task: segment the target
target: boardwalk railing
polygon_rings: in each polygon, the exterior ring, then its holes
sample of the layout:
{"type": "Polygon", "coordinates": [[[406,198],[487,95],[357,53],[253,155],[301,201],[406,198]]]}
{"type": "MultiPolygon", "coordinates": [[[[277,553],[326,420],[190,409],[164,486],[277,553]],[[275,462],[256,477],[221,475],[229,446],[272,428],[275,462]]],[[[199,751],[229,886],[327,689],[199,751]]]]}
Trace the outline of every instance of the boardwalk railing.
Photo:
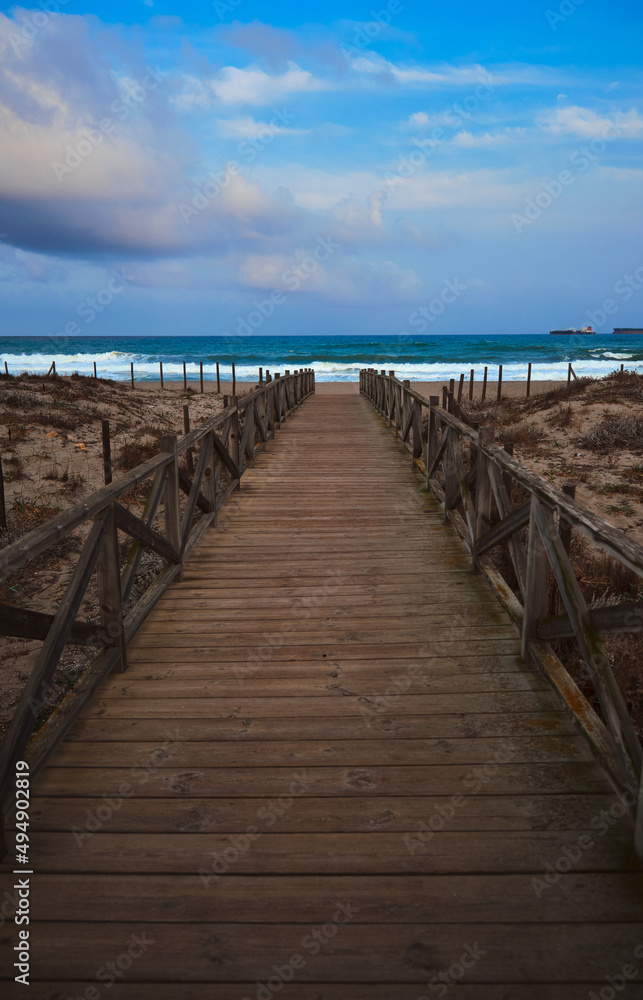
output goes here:
{"type": "Polygon", "coordinates": [[[8,731],[0,755],[0,803],[3,821],[11,808],[15,762],[27,756],[33,777],[43,766],[102,680],[113,670],[127,669],[126,645],[170,583],[181,576],[184,563],[199,538],[210,525],[216,524],[217,512],[238,484],[247,466],[264,447],[281,423],[314,391],[314,372],[305,370],[274,379],[233,404],[177,441],[177,436],[163,437],[159,454],[65,512],[0,551],[0,583],[88,522],[92,524],[55,615],[0,603],[0,634],[44,641],[8,731]],[[31,743],[31,737],[51,687],[57,665],[67,643],[102,649],[77,684],[31,743]],[[129,609],[144,551],[154,551],[166,564],[129,609]],[[95,569],[97,575],[100,622],[78,620],[78,614],[95,569]],[[143,513],[138,517],[120,502],[136,488],[152,479],[143,513]],[[118,530],[130,538],[129,551],[122,569],[119,557],[118,530]],[[165,530],[154,523],[162,504],[165,530]],[[193,478],[178,466],[183,454],[193,478]],[[188,497],[181,510],[180,491],[188,497]],[[229,474],[223,483],[223,469],[229,474]]]}
{"type": "Polygon", "coordinates": [[[446,519],[452,523],[471,551],[473,572],[484,573],[521,633],[523,657],[535,660],[559,690],[618,789],[626,796],[636,817],[636,848],[643,858],[642,746],[610,666],[600,634],[643,632],[643,601],[589,609],[569,558],[571,531],[575,528],[619,562],[643,578],[643,549],[614,527],[525,467],[494,442],[494,427],[475,427],[465,421],[452,392],[444,392],[442,407],[437,396],[424,397],[390,374],[366,369],[360,373],[360,389],[399,436],[426,479],[426,485],[442,505],[446,519]],[[598,699],[605,723],[598,716],[546,640],[574,636],[598,699]],[[517,580],[516,594],[487,555],[494,546],[505,545],[517,580]],[[551,615],[550,586],[552,576],[567,614],[551,615]],[[511,498],[515,484],[527,498],[514,505],[511,498]]]}

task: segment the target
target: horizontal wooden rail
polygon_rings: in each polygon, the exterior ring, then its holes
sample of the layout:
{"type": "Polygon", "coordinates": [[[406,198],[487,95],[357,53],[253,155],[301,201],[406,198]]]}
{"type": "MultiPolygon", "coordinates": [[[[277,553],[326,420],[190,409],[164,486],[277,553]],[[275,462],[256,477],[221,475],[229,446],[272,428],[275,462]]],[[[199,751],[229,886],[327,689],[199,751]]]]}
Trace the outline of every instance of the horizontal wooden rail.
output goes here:
{"type": "Polygon", "coordinates": [[[455,399],[454,384],[439,397],[425,397],[390,373],[364,370],[360,373],[360,391],[368,398],[402,442],[414,464],[424,474],[426,485],[442,505],[446,519],[452,523],[471,552],[473,572],[484,574],[521,633],[523,655],[537,663],[558,690],[591,743],[618,791],[636,801],[636,848],[643,859],[643,755],[640,742],[612,672],[600,634],[643,631],[643,602],[588,609],[568,556],[572,528],[579,531],[615,559],[643,578],[643,548],[615,527],[528,469],[494,442],[494,427],[472,427],[455,399]],[[558,637],[575,637],[605,720],[598,716],[546,641],[558,637]],[[505,546],[516,576],[517,595],[486,555],[496,546],[505,546]],[[567,614],[550,616],[550,586],[552,579],[567,614]],[[512,502],[513,483],[523,488],[530,498],[514,506],[512,502]]]}
{"type": "Polygon", "coordinates": [[[127,668],[126,645],[172,581],[181,577],[187,556],[206,529],[216,523],[217,513],[233,490],[238,489],[244,471],[287,418],[315,391],[314,371],[306,369],[269,380],[239,401],[234,395],[229,406],[180,438],[163,437],[159,454],[97,492],[82,503],[59,515],[0,551],[0,582],[6,579],[84,524],[91,522],[90,530],[57,612],[53,615],[0,604],[0,634],[40,640],[44,642],[0,751],[0,803],[3,827],[11,807],[16,760],[28,759],[32,776],[37,774],[103,679],[113,670],[127,668]],[[34,733],[64,647],[70,642],[101,649],[75,687],[34,738],[34,733]],[[144,551],[154,552],[165,564],[131,609],[128,605],[144,551]],[[94,571],[98,581],[100,621],[79,621],[78,614],[94,571]],[[120,501],[136,487],[152,479],[144,512],[138,517],[120,501]],[[118,530],[130,538],[129,552],[122,570],[119,559],[118,530]],[[164,512],[164,531],[154,523],[161,506],[164,512]],[[178,467],[179,456],[185,455],[190,475],[178,467]],[[220,476],[224,467],[232,477],[227,485],[220,476]],[[180,489],[187,497],[182,514],[179,499],[180,489]]]}

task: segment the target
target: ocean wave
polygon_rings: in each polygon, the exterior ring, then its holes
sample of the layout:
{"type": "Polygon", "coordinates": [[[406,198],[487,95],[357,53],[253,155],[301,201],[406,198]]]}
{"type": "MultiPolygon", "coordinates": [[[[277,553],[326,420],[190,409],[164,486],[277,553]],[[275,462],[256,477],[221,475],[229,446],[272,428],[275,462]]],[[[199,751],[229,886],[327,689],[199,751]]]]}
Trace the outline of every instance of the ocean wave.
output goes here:
{"type": "MultiPolygon", "coordinates": [[[[397,377],[414,381],[441,382],[464,375],[467,381],[472,368],[476,383],[482,380],[485,366],[479,362],[454,358],[432,361],[416,356],[403,361],[396,357],[394,346],[387,361],[384,344],[372,360],[355,360],[355,356],[341,358],[339,347],[335,358],[327,359],[312,353],[306,359],[300,346],[295,360],[286,345],[278,355],[273,344],[272,351],[266,349],[266,360],[263,369],[282,373],[303,368],[313,368],[319,381],[357,381],[361,369],[394,370],[397,377]]],[[[123,381],[130,379],[130,364],[134,364],[135,379],[139,381],[159,380],[159,357],[144,353],[108,350],[94,353],[47,354],[43,352],[2,353],[2,358],[12,375],[26,371],[36,374],[45,374],[55,360],[57,374],[65,375],[78,374],[92,375],[95,361],[99,377],[123,381]]],[[[576,376],[602,377],[619,366],[614,362],[631,362],[636,355],[595,349],[582,358],[571,359],[576,376]]],[[[567,379],[567,359],[553,360],[536,360],[532,362],[532,381],[567,379]]],[[[527,377],[527,362],[503,360],[503,379],[507,381],[525,381],[527,377]]],[[[236,364],[235,374],[238,382],[254,382],[258,380],[259,366],[247,359],[236,364]]],[[[183,363],[175,358],[166,361],[162,356],[164,378],[170,381],[183,380],[183,363]]],[[[199,379],[199,360],[186,361],[187,378],[192,382],[199,379]]],[[[216,361],[203,361],[204,377],[210,381],[216,377],[216,361]]],[[[231,381],[231,363],[220,363],[220,376],[225,381],[231,381]]],[[[495,381],[498,376],[498,364],[487,365],[489,381],[495,381]]],[[[636,361],[627,365],[629,370],[643,371],[643,362],[636,361]]],[[[341,350],[348,352],[349,346],[341,345],[341,350]]]]}

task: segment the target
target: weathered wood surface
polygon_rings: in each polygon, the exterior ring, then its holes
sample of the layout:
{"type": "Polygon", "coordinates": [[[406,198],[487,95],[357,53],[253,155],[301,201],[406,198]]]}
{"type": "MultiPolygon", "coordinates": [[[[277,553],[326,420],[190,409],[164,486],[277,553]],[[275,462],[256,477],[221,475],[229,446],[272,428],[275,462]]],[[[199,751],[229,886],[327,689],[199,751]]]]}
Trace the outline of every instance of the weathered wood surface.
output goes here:
{"type": "MultiPolygon", "coordinates": [[[[643,883],[625,811],[549,683],[520,660],[520,640],[483,579],[469,574],[470,556],[413,474],[387,426],[363,397],[348,396],[315,396],[268,446],[185,566],[184,578],[165,593],[128,647],[128,672],[107,678],[33,786],[31,859],[33,864],[31,996],[49,1000],[106,994],[118,1000],[247,1000],[276,995],[287,1000],[412,1000],[442,994],[439,973],[455,972],[447,995],[455,1000],[583,1000],[629,963],[637,970],[623,997],[643,992],[643,957],[633,954],[642,941],[643,883]],[[107,990],[98,973],[126,953],[134,934],[149,943],[107,990]],[[339,903],[351,914],[340,924],[339,903]],[[288,967],[298,953],[304,964],[288,967]]],[[[16,928],[10,920],[0,927],[3,976],[10,967],[16,928]]]]}

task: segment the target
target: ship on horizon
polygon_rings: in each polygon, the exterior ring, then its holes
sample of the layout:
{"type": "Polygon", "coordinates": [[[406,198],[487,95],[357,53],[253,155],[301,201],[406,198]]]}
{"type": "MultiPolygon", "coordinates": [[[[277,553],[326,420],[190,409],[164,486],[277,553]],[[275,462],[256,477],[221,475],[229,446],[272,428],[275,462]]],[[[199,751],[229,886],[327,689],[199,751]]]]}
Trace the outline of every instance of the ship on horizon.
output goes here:
{"type": "Polygon", "coordinates": [[[549,335],[559,335],[563,336],[580,335],[596,335],[596,333],[591,326],[587,326],[580,329],[576,328],[570,328],[562,330],[551,330],[549,335]]]}
{"type": "Polygon", "coordinates": [[[614,328],[613,334],[636,335],[643,335],[643,328],[614,328]]]}

